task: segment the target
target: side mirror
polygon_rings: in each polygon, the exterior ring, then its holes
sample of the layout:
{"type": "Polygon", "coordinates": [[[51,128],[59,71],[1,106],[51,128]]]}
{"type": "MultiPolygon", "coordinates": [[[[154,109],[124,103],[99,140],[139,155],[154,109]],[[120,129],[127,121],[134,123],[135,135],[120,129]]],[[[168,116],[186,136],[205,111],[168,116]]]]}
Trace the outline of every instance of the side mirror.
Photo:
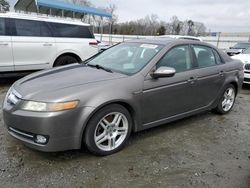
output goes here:
{"type": "Polygon", "coordinates": [[[176,74],[176,70],[175,69],[170,67],[166,67],[162,66],[163,67],[160,67],[156,70],[150,74],[152,78],[156,79],[159,78],[172,77],[176,74]]]}

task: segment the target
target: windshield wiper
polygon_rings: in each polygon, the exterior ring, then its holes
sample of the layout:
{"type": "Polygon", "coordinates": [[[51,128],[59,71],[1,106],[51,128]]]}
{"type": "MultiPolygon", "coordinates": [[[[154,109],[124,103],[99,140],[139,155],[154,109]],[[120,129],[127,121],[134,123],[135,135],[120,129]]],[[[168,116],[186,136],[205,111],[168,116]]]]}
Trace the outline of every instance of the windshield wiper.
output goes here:
{"type": "Polygon", "coordinates": [[[111,73],[113,73],[113,71],[100,65],[98,65],[86,64],[87,66],[92,67],[99,69],[101,69],[111,73]]]}

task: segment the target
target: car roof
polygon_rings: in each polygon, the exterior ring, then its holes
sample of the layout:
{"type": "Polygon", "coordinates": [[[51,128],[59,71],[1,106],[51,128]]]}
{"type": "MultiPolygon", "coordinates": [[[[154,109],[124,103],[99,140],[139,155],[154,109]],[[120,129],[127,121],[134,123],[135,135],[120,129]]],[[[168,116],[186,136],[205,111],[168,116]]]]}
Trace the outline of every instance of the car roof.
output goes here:
{"type": "Polygon", "coordinates": [[[45,15],[29,14],[25,14],[10,12],[6,13],[0,13],[0,18],[9,18],[24,19],[36,21],[43,21],[57,23],[69,24],[73,25],[90,26],[90,24],[83,23],[82,21],[78,19],[66,18],[54,17],[45,15]]]}
{"type": "Polygon", "coordinates": [[[193,40],[192,39],[190,40],[187,39],[183,40],[178,39],[174,38],[170,38],[166,37],[165,38],[161,38],[155,37],[157,38],[143,39],[137,39],[126,41],[124,42],[129,43],[141,43],[150,44],[163,45],[165,46],[171,44],[199,44],[208,46],[212,46],[207,43],[199,41],[193,40]]]}
{"type": "Polygon", "coordinates": [[[131,43],[142,43],[151,44],[166,45],[173,42],[174,41],[176,41],[176,39],[172,38],[151,38],[149,39],[137,39],[126,41],[124,42],[131,43]]]}
{"type": "Polygon", "coordinates": [[[159,38],[167,38],[165,37],[180,39],[188,39],[189,41],[189,39],[193,40],[202,41],[202,39],[198,37],[185,35],[161,35],[163,36],[159,36],[159,38]]]}

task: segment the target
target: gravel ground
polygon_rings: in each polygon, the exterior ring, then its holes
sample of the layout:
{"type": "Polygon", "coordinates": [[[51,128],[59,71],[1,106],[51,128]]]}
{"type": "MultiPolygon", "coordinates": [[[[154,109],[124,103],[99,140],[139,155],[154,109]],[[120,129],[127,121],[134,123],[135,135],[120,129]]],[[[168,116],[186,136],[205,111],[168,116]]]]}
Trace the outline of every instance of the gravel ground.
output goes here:
{"type": "MultiPolygon", "coordinates": [[[[236,104],[233,110],[230,114],[223,116],[216,115],[208,112],[169,124],[138,133],[133,134],[127,147],[122,151],[111,156],[103,157],[97,157],[90,154],[86,151],[72,151],[57,153],[44,153],[32,150],[26,147],[20,142],[9,136],[5,128],[1,112],[0,116],[0,187],[186,187],[195,187],[246,188],[250,187],[250,87],[243,89],[237,99],[236,104]]],[[[15,79],[0,80],[0,102],[2,103],[4,96],[8,89],[15,79]]]]}

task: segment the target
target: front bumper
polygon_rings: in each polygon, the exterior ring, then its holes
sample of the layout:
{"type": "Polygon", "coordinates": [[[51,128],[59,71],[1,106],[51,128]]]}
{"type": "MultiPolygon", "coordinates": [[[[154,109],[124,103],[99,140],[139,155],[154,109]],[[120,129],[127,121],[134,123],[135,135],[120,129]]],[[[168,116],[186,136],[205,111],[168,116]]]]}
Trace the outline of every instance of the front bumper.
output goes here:
{"type": "Polygon", "coordinates": [[[46,113],[25,111],[21,110],[13,110],[3,109],[3,115],[4,121],[9,133],[17,139],[22,141],[27,146],[37,150],[48,152],[53,152],[77,149],[81,149],[82,134],[89,116],[94,109],[90,107],[84,107],[82,108],[77,108],[77,109],[60,112],[50,112],[46,113]],[[45,145],[36,143],[34,139],[36,135],[44,135],[49,140],[45,145]]]}

